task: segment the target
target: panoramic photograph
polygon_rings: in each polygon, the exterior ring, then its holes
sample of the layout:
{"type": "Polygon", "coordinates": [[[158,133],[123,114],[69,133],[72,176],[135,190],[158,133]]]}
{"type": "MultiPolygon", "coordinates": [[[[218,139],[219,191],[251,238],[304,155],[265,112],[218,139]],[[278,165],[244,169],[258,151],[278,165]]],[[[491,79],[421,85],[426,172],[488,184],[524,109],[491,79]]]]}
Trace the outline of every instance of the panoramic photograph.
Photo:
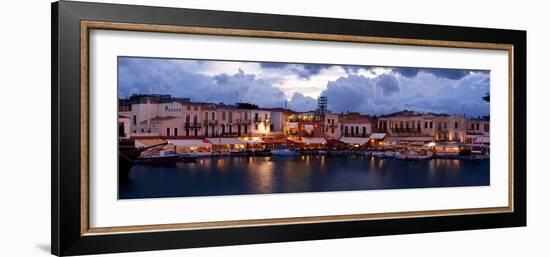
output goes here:
{"type": "Polygon", "coordinates": [[[118,56],[118,199],[215,196],[372,190],[413,189],[444,187],[490,186],[490,71],[461,69],[300,63],[182,59],[118,56]]]}

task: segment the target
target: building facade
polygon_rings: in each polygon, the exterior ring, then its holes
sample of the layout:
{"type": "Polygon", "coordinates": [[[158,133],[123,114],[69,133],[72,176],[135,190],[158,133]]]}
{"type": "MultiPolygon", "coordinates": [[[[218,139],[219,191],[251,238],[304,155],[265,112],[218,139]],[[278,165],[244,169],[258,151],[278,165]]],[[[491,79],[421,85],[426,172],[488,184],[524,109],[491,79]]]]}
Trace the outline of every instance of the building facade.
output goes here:
{"type": "Polygon", "coordinates": [[[296,112],[281,108],[258,108],[254,105],[242,104],[233,105],[193,102],[187,98],[172,98],[168,95],[135,95],[127,99],[119,99],[119,134],[121,138],[144,137],[199,138],[235,137],[308,138],[323,138],[327,140],[339,140],[343,138],[368,138],[375,132],[396,138],[421,138],[433,141],[460,142],[471,143],[482,137],[484,142],[488,141],[491,122],[487,119],[468,119],[462,115],[435,114],[431,113],[426,114],[409,111],[403,111],[377,117],[373,117],[356,113],[334,114],[326,109],[326,97],[321,104],[322,111],[296,112]]]}

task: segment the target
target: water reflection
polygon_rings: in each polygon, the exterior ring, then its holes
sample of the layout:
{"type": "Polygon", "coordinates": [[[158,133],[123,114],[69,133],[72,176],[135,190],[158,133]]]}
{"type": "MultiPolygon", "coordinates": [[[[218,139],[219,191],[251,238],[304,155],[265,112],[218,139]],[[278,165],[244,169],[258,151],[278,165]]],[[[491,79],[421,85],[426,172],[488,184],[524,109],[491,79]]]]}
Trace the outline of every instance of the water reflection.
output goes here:
{"type": "Polygon", "coordinates": [[[383,189],[489,185],[489,160],[448,160],[438,159],[423,161],[411,161],[388,159],[380,159],[360,156],[352,157],[316,156],[281,157],[248,157],[223,157],[199,159],[195,162],[183,162],[162,166],[151,166],[143,164],[134,165],[127,180],[119,185],[119,198],[136,198],[249,194],[307,192],[383,189]]]}

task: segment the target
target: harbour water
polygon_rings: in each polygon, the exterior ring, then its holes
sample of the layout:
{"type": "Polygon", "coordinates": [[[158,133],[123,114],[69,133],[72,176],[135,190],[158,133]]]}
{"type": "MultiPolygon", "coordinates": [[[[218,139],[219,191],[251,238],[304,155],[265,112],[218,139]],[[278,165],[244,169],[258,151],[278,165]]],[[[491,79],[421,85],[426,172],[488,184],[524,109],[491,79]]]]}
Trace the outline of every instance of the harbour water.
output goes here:
{"type": "Polygon", "coordinates": [[[299,156],[289,157],[271,156],[265,157],[255,156],[202,158],[192,162],[177,162],[160,165],[134,164],[127,179],[119,183],[119,199],[231,195],[278,193],[318,192],[363,190],[474,186],[488,186],[490,182],[489,160],[466,160],[436,159],[419,161],[384,159],[362,156],[299,156]]]}

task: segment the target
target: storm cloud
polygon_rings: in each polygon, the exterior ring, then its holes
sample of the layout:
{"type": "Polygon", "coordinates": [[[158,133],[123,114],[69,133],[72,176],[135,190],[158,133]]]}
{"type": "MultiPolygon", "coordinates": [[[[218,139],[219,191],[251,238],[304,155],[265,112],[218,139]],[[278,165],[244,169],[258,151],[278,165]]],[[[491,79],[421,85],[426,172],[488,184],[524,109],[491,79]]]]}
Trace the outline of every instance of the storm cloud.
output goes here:
{"type": "Polygon", "coordinates": [[[147,94],[152,93],[169,94],[175,97],[189,97],[192,101],[233,104],[240,101],[256,104],[261,107],[287,107],[297,111],[311,111],[317,107],[316,99],[319,95],[328,96],[328,110],[337,113],[352,111],[375,115],[399,111],[406,109],[422,112],[459,113],[471,116],[489,115],[489,104],[481,99],[490,91],[490,71],[402,67],[388,67],[321,64],[295,64],[264,62],[211,61],[151,58],[118,57],[118,67],[119,97],[124,98],[134,94],[147,94]]]}

